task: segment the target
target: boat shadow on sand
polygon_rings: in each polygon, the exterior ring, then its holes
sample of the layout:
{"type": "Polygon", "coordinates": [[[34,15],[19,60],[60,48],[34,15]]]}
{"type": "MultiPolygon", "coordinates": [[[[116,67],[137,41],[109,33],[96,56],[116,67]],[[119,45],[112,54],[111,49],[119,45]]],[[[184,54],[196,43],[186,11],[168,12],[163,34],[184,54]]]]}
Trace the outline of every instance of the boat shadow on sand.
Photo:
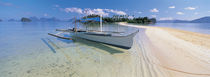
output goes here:
{"type": "Polygon", "coordinates": [[[84,39],[77,37],[71,37],[70,35],[66,34],[62,35],[65,37],[70,37],[74,40],[72,41],[68,40],[59,38],[56,39],[58,40],[68,44],[71,43],[79,43],[85,45],[94,47],[105,51],[111,54],[124,53],[122,50],[116,49],[101,43],[97,42],[84,39]]]}

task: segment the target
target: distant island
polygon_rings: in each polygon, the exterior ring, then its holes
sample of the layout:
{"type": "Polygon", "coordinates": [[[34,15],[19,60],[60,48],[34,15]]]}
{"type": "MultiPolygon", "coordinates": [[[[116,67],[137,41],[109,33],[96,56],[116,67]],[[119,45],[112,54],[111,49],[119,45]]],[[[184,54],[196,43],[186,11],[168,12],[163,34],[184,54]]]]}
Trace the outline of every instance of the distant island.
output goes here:
{"type": "Polygon", "coordinates": [[[21,22],[31,22],[32,20],[28,18],[23,17],[22,19],[21,17],[21,22]]]}
{"type": "Polygon", "coordinates": [[[190,21],[184,20],[161,20],[156,22],[160,23],[190,23],[190,21]]]}
{"type": "MultiPolygon", "coordinates": [[[[156,19],[154,18],[149,19],[148,17],[143,17],[133,18],[129,18],[129,16],[127,15],[113,15],[113,17],[103,17],[103,19],[102,19],[104,23],[108,23],[121,22],[133,23],[144,24],[151,24],[156,23],[156,19]]],[[[93,15],[89,15],[85,16],[80,20],[77,21],[79,21],[86,24],[91,23],[100,23],[98,21],[100,20],[96,18],[98,17],[98,18],[101,16],[97,15],[91,14],[93,15]],[[92,17],[93,20],[91,20],[92,17]],[[96,20],[93,19],[94,17],[95,19],[96,20]]]]}
{"type": "Polygon", "coordinates": [[[57,22],[62,21],[54,17],[50,18],[42,18],[32,17],[26,18],[24,17],[20,19],[22,20],[20,21],[25,22],[57,22]]]}
{"type": "Polygon", "coordinates": [[[160,23],[210,23],[210,17],[208,16],[206,17],[204,17],[193,20],[190,21],[186,20],[162,20],[156,22],[160,23]]]}
{"type": "MultiPolygon", "coordinates": [[[[210,23],[210,16],[208,16],[200,18],[193,20],[161,20],[157,21],[155,18],[141,17],[133,18],[129,18],[129,16],[127,15],[114,15],[111,17],[103,17],[103,23],[107,23],[122,22],[134,23],[143,24],[153,24],[157,22],[158,23],[210,23]]],[[[35,17],[30,17],[28,18],[24,17],[20,19],[22,20],[9,19],[8,22],[19,22],[17,21],[26,22],[72,22],[76,19],[72,18],[72,19],[61,20],[54,17],[48,18],[38,18],[34,16],[35,17]]],[[[86,20],[84,19],[90,18],[101,17],[98,15],[88,15],[83,17],[80,19],[86,20]]],[[[85,22],[82,23],[98,23],[93,21],[92,21],[89,21],[85,22]]],[[[2,21],[4,21],[0,19],[0,23],[2,21]]],[[[78,19],[77,21],[82,21],[78,19]]]]}
{"type": "Polygon", "coordinates": [[[74,18],[70,19],[67,19],[61,20],[55,17],[45,18],[46,17],[39,18],[35,16],[31,17],[23,17],[20,19],[14,19],[12,18],[5,21],[12,22],[71,22],[75,20],[74,18]]]}
{"type": "Polygon", "coordinates": [[[17,22],[18,20],[13,19],[9,19],[8,22],[17,22]]]}
{"type": "Polygon", "coordinates": [[[203,17],[198,19],[196,19],[189,22],[196,23],[210,23],[210,17],[203,17]]]}
{"type": "Polygon", "coordinates": [[[57,22],[62,21],[54,17],[50,18],[41,18],[33,17],[28,18],[30,19],[34,22],[57,22]]]}

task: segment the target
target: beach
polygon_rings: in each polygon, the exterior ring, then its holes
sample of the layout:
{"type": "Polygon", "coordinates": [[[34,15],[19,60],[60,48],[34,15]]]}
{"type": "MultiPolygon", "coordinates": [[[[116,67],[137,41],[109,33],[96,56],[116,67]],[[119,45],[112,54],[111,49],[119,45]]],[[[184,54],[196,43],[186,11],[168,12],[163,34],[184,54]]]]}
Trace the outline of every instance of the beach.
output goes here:
{"type": "Polygon", "coordinates": [[[140,61],[141,62],[136,62],[142,70],[139,69],[139,76],[148,77],[210,77],[210,43],[209,45],[210,39],[210,35],[191,32],[180,30],[175,29],[158,27],[146,26],[136,25],[124,23],[118,23],[121,25],[138,28],[144,30],[140,30],[139,34],[136,36],[133,48],[131,50],[132,53],[135,53],[138,58],[136,58],[136,61],[140,61]]]}
{"type": "MultiPolygon", "coordinates": [[[[111,30],[115,31],[119,26],[119,31],[135,32],[138,28],[139,32],[134,38],[133,45],[131,49],[123,49],[108,45],[77,38],[73,41],[71,40],[61,39],[47,35],[47,33],[51,32],[53,33],[55,29],[59,28],[60,29],[67,28],[63,26],[59,26],[67,23],[46,23],[45,25],[37,23],[36,24],[9,23],[2,23],[8,26],[0,25],[1,29],[0,48],[1,57],[0,60],[0,76],[9,77],[209,77],[210,71],[210,57],[209,50],[210,52],[209,41],[209,35],[168,28],[148,26],[135,25],[124,23],[119,23],[119,25],[113,24],[104,24],[105,30],[111,30]],[[11,24],[13,28],[9,28],[11,24]]],[[[67,33],[62,34],[67,37],[72,37],[67,33]]],[[[95,28],[97,29],[97,25],[95,28]]]]}

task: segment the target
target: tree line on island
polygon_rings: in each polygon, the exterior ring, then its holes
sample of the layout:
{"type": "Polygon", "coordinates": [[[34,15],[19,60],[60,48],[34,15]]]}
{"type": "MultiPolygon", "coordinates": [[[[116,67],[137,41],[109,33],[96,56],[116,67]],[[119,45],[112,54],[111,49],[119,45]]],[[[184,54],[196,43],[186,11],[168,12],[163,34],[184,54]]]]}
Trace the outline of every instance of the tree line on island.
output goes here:
{"type": "MultiPolygon", "coordinates": [[[[152,24],[156,23],[156,19],[154,18],[142,17],[132,18],[128,18],[131,16],[127,15],[114,15],[111,17],[103,17],[102,19],[104,23],[108,23],[121,22],[133,23],[144,24],[152,24]]],[[[88,15],[83,17],[82,19],[94,18],[99,17],[101,16],[97,15],[91,14],[93,15],[88,15]]],[[[85,22],[83,22],[82,23],[86,24],[93,23],[99,23],[94,21],[94,20],[89,20],[85,22]]],[[[77,21],[80,21],[81,22],[80,20],[77,21]]]]}

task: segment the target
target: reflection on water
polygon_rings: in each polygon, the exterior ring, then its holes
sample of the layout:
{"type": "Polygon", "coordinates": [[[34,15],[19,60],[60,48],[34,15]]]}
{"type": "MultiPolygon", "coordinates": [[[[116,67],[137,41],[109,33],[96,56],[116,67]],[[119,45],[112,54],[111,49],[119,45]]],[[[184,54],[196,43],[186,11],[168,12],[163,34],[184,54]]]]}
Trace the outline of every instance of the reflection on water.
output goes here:
{"type": "MultiPolygon", "coordinates": [[[[62,29],[71,28],[75,26],[68,22],[64,22],[60,23],[56,22],[50,23],[32,23],[10,22],[11,23],[6,22],[2,22],[0,25],[0,67],[0,72],[1,76],[8,77],[114,77],[126,77],[131,76],[132,73],[130,56],[128,50],[122,49],[115,47],[103,44],[82,39],[74,37],[72,37],[76,40],[68,40],[57,38],[47,35],[47,33],[56,33],[54,29],[62,29]]],[[[111,24],[104,24],[104,30],[109,30],[116,31],[117,25],[111,24]]],[[[130,28],[118,26],[119,31],[123,31],[132,32],[134,29],[130,28]]],[[[99,26],[90,26],[95,30],[99,29],[99,26]]],[[[67,33],[62,35],[66,37],[70,37],[72,36],[67,33]]],[[[80,25],[80,29],[81,28],[85,29],[86,25],[80,25]]]]}

